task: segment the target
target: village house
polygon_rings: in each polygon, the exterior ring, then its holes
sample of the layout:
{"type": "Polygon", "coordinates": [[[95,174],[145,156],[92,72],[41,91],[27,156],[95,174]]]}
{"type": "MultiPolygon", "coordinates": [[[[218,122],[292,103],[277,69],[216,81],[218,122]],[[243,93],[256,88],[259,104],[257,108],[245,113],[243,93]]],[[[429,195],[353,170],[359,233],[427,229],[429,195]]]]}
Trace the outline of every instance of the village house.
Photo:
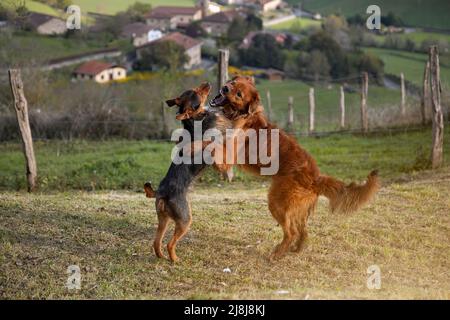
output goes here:
{"type": "Polygon", "coordinates": [[[32,12],[28,14],[26,20],[26,24],[38,33],[44,35],[56,35],[63,34],[67,31],[66,22],[56,17],[44,14],[32,12]]]}
{"type": "Polygon", "coordinates": [[[188,60],[184,66],[185,69],[192,69],[193,67],[201,64],[201,49],[203,42],[185,35],[178,32],[174,32],[165,36],[158,40],[144,45],[136,49],[136,56],[138,60],[142,59],[143,53],[150,46],[158,42],[163,41],[172,41],[176,43],[184,49],[187,56],[188,60]]]}
{"type": "Polygon", "coordinates": [[[221,11],[221,6],[216,3],[209,0],[198,0],[196,4],[197,7],[201,8],[202,12],[202,17],[204,18],[209,15],[217,13],[221,11]]]}
{"type": "Polygon", "coordinates": [[[282,0],[255,0],[254,3],[255,6],[259,11],[264,12],[272,11],[278,9],[282,4],[282,0]]]}
{"type": "Polygon", "coordinates": [[[137,47],[156,40],[161,38],[164,34],[159,30],[150,25],[140,22],[136,22],[127,25],[122,29],[121,36],[125,38],[131,39],[134,46],[137,47]]]}
{"type": "Polygon", "coordinates": [[[202,9],[198,7],[186,7],[164,6],[160,6],[153,9],[145,16],[147,24],[154,26],[161,30],[173,30],[179,28],[184,28],[188,25],[194,21],[200,20],[202,17],[202,9]]]}
{"type": "Polygon", "coordinates": [[[285,78],[285,73],[282,71],[276,69],[270,68],[262,71],[261,72],[259,75],[260,78],[266,79],[270,81],[283,81],[285,78]]]}
{"type": "Polygon", "coordinates": [[[283,46],[288,36],[287,34],[282,32],[265,30],[266,31],[253,31],[247,34],[247,35],[243,40],[239,47],[239,48],[244,49],[248,49],[251,45],[255,36],[262,34],[265,34],[270,35],[274,38],[277,43],[283,46]]]}
{"type": "Polygon", "coordinates": [[[118,80],[126,78],[126,69],[122,67],[112,63],[103,62],[103,61],[92,60],[84,63],[75,69],[73,73],[73,79],[78,80],[93,80],[98,83],[106,83],[110,81],[118,80]]]}
{"type": "Polygon", "coordinates": [[[202,19],[201,25],[204,30],[209,34],[216,36],[221,36],[226,34],[231,24],[235,18],[241,14],[238,10],[230,10],[228,11],[223,11],[206,17],[202,19]]]}

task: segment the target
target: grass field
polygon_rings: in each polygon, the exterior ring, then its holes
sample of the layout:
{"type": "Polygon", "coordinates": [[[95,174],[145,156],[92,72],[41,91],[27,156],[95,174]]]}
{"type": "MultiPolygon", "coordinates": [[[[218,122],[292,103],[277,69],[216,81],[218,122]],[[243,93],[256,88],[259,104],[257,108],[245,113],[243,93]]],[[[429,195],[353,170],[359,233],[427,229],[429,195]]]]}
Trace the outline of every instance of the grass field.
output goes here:
{"type": "MultiPolygon", "coordinates": [[[[304,82],[292,80],[286,80],[281,82],[260,81],[257,86],[262,96],[263,105],[267,107],[266,91],[270,89],[272,104],[276,121],[281,125],[285,125],[287,120],[288,98],[290,96],[294,97],[294,106],[297,130],[305,132],[309,118],[309,86],[304,82]]],[[[315,86],[316,112],[316,125],[318,131],[331,131],[339,128],[339,103],[340,95],[339,91],[340,84],[335,83],[330,86],[315,86]]],[[[388,89],[380,86],[371,85],[368,103],[370,107],[377,111],[399,106],[400,100],[400,91],[388,89]]],[[[359,114],[360,102],[360,96],[358,84],[354,84],[356,92],[352,93],[346,93],[345,97],[346,101],[347,119],[347,124],[348,128],[359,128],[360,124],[359,114]]],[[[409,97],[411,104],[416,103],[415,98],[409,97]]]]}
{"type": "MultiPolygon", "coordinates": [[[[80,6],[82,12],[92,12],[106,14],[114,14],[120,11],[124,11],[132,4],[138,0],[107,0],[109,1],[101,0],[73,0],[72,2],[80,6]]],[[[195,2],[192,0],[139,0],[140,2],[153,4],[151,5],[155,7],[163,5],[166,6],[192,6],[195,2]]]]}
{"type": "MultiPolygon", "coordinates": [[[[430,27],[450,30],[450,22],[446,13],[450,11],[450,2],[446,0],[431,0],[427,1],[417,0],[398,0],[394,1],[382,0],[375,3],[381,8],[382,14],[386,14],[390,11],[398,15],[407,25],[422,27],[430,27]]],[[[374,4],[372,0],[306,0],[302,2],[307,10],[316,11],[320,12],[324,14],[340,13],[346,16],[351,16],[359,13],[366,17],[366,10],[368,6],[374,4]]],[[[289,3],[298,3],[301,1],[295,0],[288,0],[289,3]]]]}
{"type": "Polygon", "coordinates": [[[296,18],[291,20],[274,25],[270,26],[269,29],[280,30],[300,31],[298,30],[314,27],[319,28],[321,25],[321,21],[314,20],[310,19],[300,18],[296,18]]]}
{"type": "Polygon", "coordinates": [[[449,215],[450,171],[448,167],[433,173],[427,171],[411,182],[385,186],[371,205],[351,216],[337,216],[328,212],[325,201],[320,201],[317,212],[309,218],[309,238],[306,248],[299,254],[290,254],[278,263],[269,263],[267,257],[274,246],[281,240],[281,231],[267,210],[266,187],[242,188],[236,185],[225,188],[197,188],[191,194],[194,221],[191,230],[179,244],[177,252],[182,261],[176,264],[156,259],[152,253],[151,242],[157,224],[154,203],[141,194],[122,192],[72,192],[32,194],[8,191],[0,193],[0,297],[22,299],[96,299],[143,298],[152,299],[179,298],[306,299],[340,298],[397,299],[450,299],[450,282],[448,276],[450,249],[450,220],[449,215]],[[70,291],[65,287],[68,277],[66,271],[69,265],[79,265],[81,272],[81,290],[70,291]],[[381,273],[381,290],[369,290],[366,285],[368,277],[367,268],[373,265],[379,266],[381,273]],[[223,272],[228,267],[231,272],[223,272]]]}
{"type": "MultiPolygon", "coordinates": [[[[150,179],[157,185],[165,174],[170,162],[170,154],[173,144],[169,143],[148,141],[68,142],[53,141],[55,142],[36,142],[35,147],[39,172],[39,184],[42,191],[79,189],[86,190],[117,189],[141,190],[143,182],[150,179]]],[[[422,132],[414,132],[366,137],[349,135],[336,135],[319,138],[300,137],[300,142],[317,160],[322,172],[340,177],[347,180],[364,178],[371,169],[379,168],[387,181],[398,181],[425,168],[431,142],[431,132],[427,130],[422,132]]],[[[1,143],[0,148],[0,190],[25,190],[24,159],[20,144],[14,143],[1,143]]],[[[212,169],[198,180],[199,185],[223,184],[212,169]]],[[[237,171],[236,184],[249,185],[264,183],[261,179],[252,177],[237,171]]],[[[445,162],[450,165],[450,150],[448,142],[450,138],[450,131],[446,130],[445,162]]]]}
{"type": "MultiPolygon", "coordinates": [[[[405,74],[405,79],[409,80],[417,85],[421,86],[423,79],[423,74],[425,65],[428,58],[427,54],[409,52],[397,50],[374,48],[367,48],[366,50],[381,58],[385,64],[384,69],[386,73],[398,75],[402,72],[405,74]]],[[[450,85],[450,65],[445,63],[441,63],[441,80],[444,85],[450,85]]]]}
{"type": "MultiPolygon", "coordinates": [[[[445,41],[450,43],[450,34],[445,33],[431,32],[418,31],[414,32],[397,34],[393,36],[406,41],[408,39],[415,43],[417,48],[421,47],[423,41],[427,40],[431,40],[436,42],[441,41],[445,41]]],[[[378,43],[383,44],[386,38],[386,36],[379,35],[375,35],[375,39],[376,39],[378,43]]]]}
{"type": "Polygon", "coordinates": [[[0,34],[0,46],[2,51],[8,58],[5,62],[12,64],[30,63],[30,61],[38,62],[44,62],[52,59],[64,57],[99,49],[105,47],[105,43],[101,43],[98,41],[88,41],[72,38],[42,36],[31,33],[25,32],[23,33],[17,33],[11,36],[4,34],[0,34]]]}

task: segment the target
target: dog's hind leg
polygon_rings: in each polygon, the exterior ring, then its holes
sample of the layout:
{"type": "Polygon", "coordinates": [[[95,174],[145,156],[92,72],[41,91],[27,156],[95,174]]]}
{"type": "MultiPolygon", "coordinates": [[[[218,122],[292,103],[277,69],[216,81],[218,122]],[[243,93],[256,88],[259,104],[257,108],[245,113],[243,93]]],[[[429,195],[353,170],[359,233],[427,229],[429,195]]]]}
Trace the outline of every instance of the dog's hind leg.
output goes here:
{"type": "Polygon", "coordinates": [[[314,194],[310,194],[312,195],[305,196],[301,202],[301,204],[298,208],[296,220],[297,233],[297,237],[294,244],[291,249],[291,251],[296,252],[300,252],[304,247],[305,242],[308,236],[307,225],[307,221],[310,215],[314,212],[317,202],[317,196],[314,194]]]}
{"type": "Polygon", "coordinates": [[[165,258],[165,257],[161,250],[162,242],[162,240],[167,229],[168,224],[170,220],[170,218],[166,211],[162,208],[161,209],[163,210],[157,210],[158,220],[158,226],[155,237],[153,245],[155,254],[159,258],[165,258]]]}
{"type": "Polygon", "coordinates": [[[174,262],[178,260],[176,253],[176,247],[177,243],[188,231],[192,221],[192,218],[190,206],[188,203],[185,203],[184,212],[182,216],[175,220],[175,229],[174,234],[167,246],[168,252],[169,252],[170,260],[174,262]]]}

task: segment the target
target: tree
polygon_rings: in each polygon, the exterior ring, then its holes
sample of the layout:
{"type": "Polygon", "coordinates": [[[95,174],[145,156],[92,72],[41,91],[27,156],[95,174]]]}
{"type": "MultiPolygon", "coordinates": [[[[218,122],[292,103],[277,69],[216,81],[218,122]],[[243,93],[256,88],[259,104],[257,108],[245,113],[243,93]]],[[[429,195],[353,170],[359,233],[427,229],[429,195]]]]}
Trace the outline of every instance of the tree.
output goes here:
{"type": "Polygon", "coordinates": [[[321,78],[327,78],[329,77],[331,68],[328,62],[326,55],[321,52],[317,50],[313,50],[315,51],[312,51],[309,57],[309,63],[307,64],[306,71],[308,75],[313,77],[314,81],[318,82],[321,78]]]}
{"type": "Polygon", "coordinates": [[[330,72],[332,77],[335,78],[347,76],[349,67],[345,52],[344,52],[339,44],[326,32],[322,30],[310,36],[307,45],[307,49],[310,53],[315,50],[321,51],[327,58],[331,68],[330,72]]]}
{"type": "Polygon", "coordinates": [[[186,29],[186,34],[191,37],[196,38],[200,37],[204,37],[208,34],[207,33],[203,27],[202,27],[200,22],[199,21],[195,21],[188,25],[188,26],[186,29]]]}
{"type": "Polygon", "coordinates": [[[251,45],[248,49],[241,49],[239,52],[241,63],[251,66],[259,67],[264,68],[270,68],[283,69],[284,63],[284,58],[283,53],[275,39],[272,35],[268,34],[258,34],[253,37],[251,45]]]}
{"type": "Polygon", "coordinates": [[[381,84],[383,81],[384,66],[384,62],[379,58],[373,54],[371,53],[365,53],[361,55],[358,66],[359,72],[368,72],[372,77],[376,79],[377,83],[381,84]]]}
{"type": "Polygon", "coordinates": [[[230,41],[234,42],[234,41],[238,42],[242,41],[247,34],[246,25],[246,23],[244,19],[240,17],[236,17],[232,22],[227,32],[227,36],[230,41]]]}
{"type": "Polygon", "coordinates": [[[152,5],[148,3],[143,3],[138,1],[131,5],[130,5],[126,11],[126,13],[130,18],[131,20],[140,22],[144,22],[145,20],[145,14],[146,14],[151,11],[152,7],[152,5]]]}
{"type": "Polygon", "coordinates": [[[183,67],[184,64],[188,62],[188,58],[185,52],[183,47],[172,41],[157,41],[148,47],[142,54],[142,58],[138,63],[137,68],[143,70],[151,70],[164,69],[173,72],[183,67]]]}

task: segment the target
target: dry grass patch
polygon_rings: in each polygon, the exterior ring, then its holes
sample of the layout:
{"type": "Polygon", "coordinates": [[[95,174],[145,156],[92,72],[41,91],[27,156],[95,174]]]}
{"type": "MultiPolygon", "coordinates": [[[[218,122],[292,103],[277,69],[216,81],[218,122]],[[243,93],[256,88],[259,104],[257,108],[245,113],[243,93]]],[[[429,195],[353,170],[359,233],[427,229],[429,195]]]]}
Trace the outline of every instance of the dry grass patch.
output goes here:
{"type": "Polygon", "coordinates": [[[421,176],[417,180],[403,184],[395,184],[383,188],[374,203],[360,212],[350,216],[339,216],[328,213],[325,199],[321,202],[315,215],[311,217],[309,224],[310,237],[306,248],[301,254],[290,254],[278,263],[269,263],[266,258],[275,244],[281,239],[281,230],[268,213],[266,197],[267,188],[233,190],[229,188],[196,189],[191,194],[194,219],[192,229],[178,247],[178,253],[182,261],[174,265],[167,261],[156,259],[152,253],[151,240],[157,223],[153,203],[140,194],[121,192],[97,193],[75,192],[30,195],[23,193],[6,192],[0,195],[0,298],[151,298],[274,298],[278,299],[363,298],[375,299],[390,298],[450,299],[449,263],[450,249],[450,199],[450,168],[435,173],[421,176]],[[66,289],[67,267],[73,264],[81,266],[82,290],[72,292],[66,289]],[[382,289],[369,291],[366,286],[368,265],[379,264],[382,274],[382,289]],[[232,273],[222,272],[228,267],[232,273]]]}

